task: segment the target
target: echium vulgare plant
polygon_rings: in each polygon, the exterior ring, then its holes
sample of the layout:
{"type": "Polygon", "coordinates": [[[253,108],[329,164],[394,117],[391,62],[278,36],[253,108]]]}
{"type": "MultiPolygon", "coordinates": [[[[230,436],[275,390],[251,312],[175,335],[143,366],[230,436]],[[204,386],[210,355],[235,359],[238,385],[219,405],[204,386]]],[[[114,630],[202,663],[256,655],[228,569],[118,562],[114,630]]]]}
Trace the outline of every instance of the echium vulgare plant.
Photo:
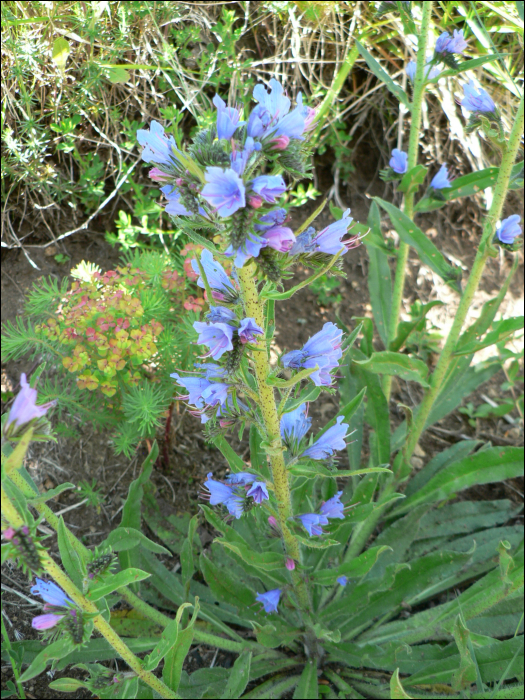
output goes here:
{"type": "MultiPolygon", "coordinates": [[[[255,108],[247,115],[215,95],[216,125],[197,134],[186,150],[156,122],[138,133],[143,159],[154,166],[149,175],[161,183],[168,210],[202,251],[191,263],[208,305],[194,327],[202,355],[194,370],[171,373],[179,398],[187,402],[230,465],[224,479],[210,471],[203,485],[201,511],[189,519],[166,518],[155,502],[149,479],[159,450],[155,444],[129,491],[119,526],[93,551],[80,542],[46,503],[69,484],[41,495],[22,464],[30,440],[48,435],[45,414],[51,406],[36,404],[36,391],[23,380],[21,396],[4,420],[2,507],[6,553],[37,577],[30,592],[46,603],[32,625],[54,639],[42,651],[24,641],[9,644],[17,690],[51,663],[57,671],[80,660],[86,679],[60,678],[50,687],[67,692],[85,686],[99,697],[248,698],[292,696],[302,698],[523,697],[522,672],[523,570],[522,529],[512,520],[521,508],[507,500],[443,503],[465,487],[519,475],[524,451],[466,440],[453,444],[413,475],[411,459],[423,430],[448,412],[490,372],[468,370],[475,351],[506,339],[519,327],[517,319],[494,320],[515,267],[495,299],[488,302],[476,323],[460,334],[486,263],[498,245],[509,255],[516,251],[521,230],[515,213],[498,223],[508,189],[518,182],[521,165],[514,166],[523,127],[523,98],[508,135],[488,93],[467,83],[464,106],[501,150],[501,166],[452,180],[445,164],[437,164],[424,196],[413,201],[427,169],[417,164],[422,102],[442,63],[453,77],[464,66],[446,55],[465,51],[464,35],[443,33],[431,59],[426,60],[432,2],[426,2],[417,28],[406,3],[385,3],[384,13],[399,9],[409,32],[419,36],[412,100],[389,76],[386,84],[410,111],[409,152],[395,151],[385,175],[404,193],[403,211],[377,197],[370,211],[370,233],[363,239],[371,259],[369,281],[374,319],[385,351],[375,352],[371,318],[351,330],[327,322],[302,347],[274,356],[275,305],[330,269],[335,271],[342,255],[358,244],[363,227],[352,224],[349,210],[319,232],[307,223],[292,232],[280,200],[292,180],[307,175],[308,136],[317,116],[298,96],[295,108],[276,79],[254,89],[255,108]],[[430,302],[412,322],[398,322],[409,246],[461,296],[454,322],[431,377],[424,362],[403,351],[412,332],[420,332],[430,302]],[[414,222],[415,212],[429,211],[494,184],[493,199],[470,275],[460,286],[459,275],[414,222]],[[405,407],[407,420],[390,436],[388,409],[392,376],[418,382],[425,391],[419,407],[405,407]],[[237,657],[231,668],[202,668],[189,674],[181,669],[192,643],[215,647],[237,657]],[[308,406],[323,392],[334,392],[337,373],[344,402],[340,412],[314,436],[308,406]],[[380,237],[379,205],[387,212],[400,237],[393,290],[386,256],[394,252],[380,237]],[[50,557],[36,529],[43,518],[55,530],[63,569],[50,557]],[[232,429],[249,431],[250,458],[246,463],[227,442],[232,429]],[[281,280],[291,277],[296,263],[314,269],[308,280],[282,292],[281,280]],[[364,422],[370,425],[370,456],[366,465],[359,462],[364,422]],[[204,520],[221,535],[204,548],[198,527],[204,520]],[[117,673],[99,662],[120,657],[130,669],[117,673]],[[141,508],[150,528],[166,546],[141,533],[141,508]],[[347,448],[351,469],[338,469],[337,453],[347,448]],[[134,609],[133,616],[111,611],[119,601],[134,609]],[[180,572],[170,559],[174,551],[180,555],[180,572]],[[187,538],[180,540],[181,523],[186,522],[187,538]]],[[[359,43],[359,52],[384,80],[386,73],[359,43]]]]}

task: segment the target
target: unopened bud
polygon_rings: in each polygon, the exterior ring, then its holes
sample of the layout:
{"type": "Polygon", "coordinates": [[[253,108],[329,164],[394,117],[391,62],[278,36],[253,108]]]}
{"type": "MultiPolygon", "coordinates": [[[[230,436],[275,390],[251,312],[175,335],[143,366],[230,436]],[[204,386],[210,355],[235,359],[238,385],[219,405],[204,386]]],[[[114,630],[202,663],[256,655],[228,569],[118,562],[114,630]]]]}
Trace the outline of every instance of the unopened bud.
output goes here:
{"type": "Polygon", "coordinates": [[[295,569],[295,562],[292,558],[288,557],[286,560],[285,565],[287,570],[292,571],[295,569]]]}
{"type": "Polygon", "coordinates": [[[270,526],[277,529],[278,527],[278,523],[275,517],[273,516],[269,516],[268,518],[268,522],[270,526]]]}
{"type": "Polygon", "coordinates": [[[283,134],[273,139],[269,142],[272,144],[274,150],[285,150],[291,140],[288,136],[283,134]]]}
{"type": "Polygon", "coordinates": [[[253,195],[248,198],[248,202],[251,207],[256,209],[260,208],[263,204],[263,200],[260,196],[256,195],[253,195]]]}

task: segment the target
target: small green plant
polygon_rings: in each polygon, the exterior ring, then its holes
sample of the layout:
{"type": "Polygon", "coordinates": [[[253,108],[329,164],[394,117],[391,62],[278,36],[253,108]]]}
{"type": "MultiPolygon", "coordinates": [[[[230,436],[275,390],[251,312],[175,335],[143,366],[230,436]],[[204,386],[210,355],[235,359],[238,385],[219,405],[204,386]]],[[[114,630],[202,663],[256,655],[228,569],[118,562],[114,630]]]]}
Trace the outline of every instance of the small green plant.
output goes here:
{"type": "Polygon", "coordinates": [[[313,281],[310,287],[312,291],[317,297],[320,304],[325,305],[332,305],[340,303],[343,300],[341,294],[335,290],[340,289],[341,279],[335,276],[329,276],[325,274],[313,281]]]}
{"type": "Polygon", "coordinates": [[[96,489],[97,483],[96,478],[92,478],[91,484],[85,480],[79,481],[78,488],[79,494],[83,499],[87,499],[88,504],[96,509],[97,513],[100,513],[101,509],[101,505],[104,499],[104,495],[102,494],[101,489],[96,489]]]}

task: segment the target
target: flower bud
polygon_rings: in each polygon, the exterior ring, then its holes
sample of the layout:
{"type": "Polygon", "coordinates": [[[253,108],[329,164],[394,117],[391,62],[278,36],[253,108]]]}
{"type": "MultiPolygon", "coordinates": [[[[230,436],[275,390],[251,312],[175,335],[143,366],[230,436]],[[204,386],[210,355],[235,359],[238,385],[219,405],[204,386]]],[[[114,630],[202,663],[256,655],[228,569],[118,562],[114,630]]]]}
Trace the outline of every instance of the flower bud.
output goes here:
{"type": "Polygon", "coordinates": [[[256,209],[260,208],[263,204],[263,200],[260,196],[256,195],[253,195],[248,198],[248,202],[251,207],[256,209]]]}
{"type": "Polygon", "coordinates": [[[292,571],[295,569],[295,563],[293,559],[289,557],[287,557],[285,564],[287,570],[292,571]]]}
{"type": "Polygon", "coordinates": [[[290,139],[287,135],[283,134],[269,141],[272,144],[273,150],[285,150],[289,143],[290,139]]]}

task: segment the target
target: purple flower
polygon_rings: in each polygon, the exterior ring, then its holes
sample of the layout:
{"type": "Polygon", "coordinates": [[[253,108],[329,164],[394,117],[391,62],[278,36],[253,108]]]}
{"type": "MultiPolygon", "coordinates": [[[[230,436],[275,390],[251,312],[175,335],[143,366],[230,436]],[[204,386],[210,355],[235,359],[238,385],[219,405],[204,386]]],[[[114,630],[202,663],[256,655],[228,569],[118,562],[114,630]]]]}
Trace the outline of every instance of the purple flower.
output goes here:
{"type": "Polygon", "coordinates": [[[308,368],[320,367],[309,376],[316,386],[331,385],[331,378],[329,370],[337,367],[338,361],[342,356],[341,346],[342,342],[342,331],[334,324],[329,322],[324,324],[323,329],[309,339],[301,350],[295,350],[288,353],[281,358],[282,366],[296,369],[300,367],[308,368]]]}
{"type": "Polygon", "coordinates": [[[265,482],[254,481],[249,489],[246,494],[247,497],[252,497],[257,504],[261,504],[263,500],[269,499],[268,491],[265,482]]]}
{"type": "Polygon", "coordinates": [[[398,174],[403,174],[407,172],[408,166],[408,154],[405,152],[395,148],[392,152],[390,161],[389,162],[390,167],[398,174]]]}
{"type": "Polygon", "coordinates": [[[230,385],[217,382],[213,382],[203,390],[201,395],[203,400],[207,406],[212,407],[221,406],[225,405],[228,399],[228,392],[230,385]]]}
{"type": "MultiPolygon", "coordinates": [[[[200,260],[206,276],[210,288],[215,291],[227,300],[232,299],[237,297],[237,293],[230,279],[220,264],[213,257],[210,251],[203,249],[200,260]]],[[[191,262],[194,272],[200,275],[200,271],[196,260],[194,258],[191,262]]],[[[206,289],[201,275],[197,281],[197,286],[206,289]]]]}
{"type": "Polygon", "coordinates": [[[276,226],[280,226],[285,221],[287,214],[286,209],[280,208],[268,212],[260,217],[254,227],[258,231],[265,231],[276,226]]]}
{"type": "Polygon", "coordinates": [[[218,94],[216,94],[213,99],[213,103],[217,109],[217,122],[216,120],[217,134],[219,139],[229,139],[232,137],[238,126],[242,125],[245,122],[239,122],[240,116],[239,110],[232,107],[227,107],[226,104],[218,94]]]}
{"type": "Polygon", "coordinates": [[[252,232],[248,231],[247,234],[246,239],[240,247],[236,250],[230,245],[224,253],[225,257],[235,257],[234,263],[236,267],[242,268],[247,260],[252,257],[257,258],[259,255],[261,248],[266,247],[267,243],[265,239],[252,232]]]}
{"type": "Polygon", "coordinates": [[[230,325],[223,323],[208,324],[196,321],[193,326],[199,334],[198,343],[206,345],[211,350],[206,356],[210,355],[217,361],[224,353],[233,349],[232,339],[233,335],[233,329],[230,325]]]}
{"type": "Polygon", "coordinates": [[[344,439],[349,424],[342,423],[343,417],[341,416],[337,418],[336,424],[330,428],[322,435],[320,439],[313,443],[302,455],[307,456],[315,460],[325,459],[333,454],[334,451],[344,449],[346,446],[344,439]]]}
{"type": "Polygon", "coordinates": [[[347,232],[348,228],[353,220],[350,214],[350,209],[346,209],[341,219],[331,224],[316,235],[312,241],[313,251],[331,255],[335,255],[340,252],[347,249],[346,245],[341,240],[347,232]]]}
{"type": "Polygon", "coordinates": [[[221,323],[230,323],[228,322],[238,319],[235,313],[226,307],[222,306],[218,307],[214,306],[210,306],[210,311],[206,314],[206,318],[209,322],[214,323],[220,322],[221,323]]]}
{"type": "Polygon", "coordinates": [[[169,184],[160,188],[163,193],[168,200],[168,203],[165,208],[166,213],[176,216],[192,216],[191,212],[187,210],[185,206],[179,201],[181,195],[179,191],[175,186],[169,184]]]}
{"type": "Polygon", "coordinates": [[[521,227],[519,223],[522,218],[518,215],[512,215],[502,221],[499,227],[497,228],[496,233],[497,238],[503,243],[508,244],[512,244],[515,238],[521,235],[522,231],[521,227]]]}
{"type": "Polygon", "coordinates": [[[252,180],[250,184],[253,191],[257,193],[265,201],[269,203],[275,203],[275,198],[281,196],[286,190],[286,185],[281,175],[274,176],[268,175],[261,175],[252,180]]]}
{"type": "Polygon", "coordinates": [[[241,517],[244,511],[244,496],[238,491],[238,487],[233,487],[212,479],[211,471],[207,476],[207,481],[203,484],[209,493],[209,499],[210,505],[217,505],[221,504],[225,505],[231,515],[238,519],[241,517]]]}
{"type": "Polygon", "coordinates": [[[277,122],[276,130],[271,132],[273,137],[285,136],[303,141],[303,134],[306,129],[308,119],[308,126],[311,126],[315,112],[308,107],[302,104],[302,95],[300,92],[297,97],[297,107],[277,122]]]}
{"type": "Polygon", "coordinates": [[[348,579],[346,576],[342,575],[336,579],[339,584],[344,587],[347,585],[348,579]]]}
{"type": "Polygon", "coordinates": [[[326,516],[320,514],[312,513],[297,516],[301,521],[302,524],[307,531],[310,536],[315,536],[322,535],[324,531],[322,529],[321,525],[329,525],[328,520],[326,516]]]}
{"type": "Polygon", "coordinates": [[[238,484],[247,485],[252,484],[257,478],[256,476],[249,473],[243,472],[237,472],[229,475],[226,478],[227,483],[234,485],[238,484]]]}
{"type": "Polygon", "coordinates": [[[452,38],[447,31],[442,33],[436,42],[435,49],[435,54],[450,53],[448,54],[457,53],[462,53],[463,51],[468,45],[463,36],[463,30],[454,30],[452,38]]]}
{"type": "Polygon", "coordinates": [[[289,252],[296,242],[296,239],[291,229],[287,227],[279,226],[275,226],[266,230],[262,235],[268,246],[280,252],[284,253],[289,252]]]}
{"type": "Polygon", "coordinates": [[[203,408],[205,403],[202,396],[203,391],[209,387],[211,383],[203,377],[182,377],[177,373],[173,373],[169,376],[176,380],[177,384],[184,386],[189,393],[190,394],[178,398],[187,399],[190,403],[198,408],[203,408]]]}
{"type": "Polygon", "coordinates": [[[205,176],[207,183],[200,193],[221,217],[228,217],[235,213],[239,208],[245,207],[246,203],[245,198],[245,187],[243,181],[233,169],[224,170],[219,167],[208,167],[205,172],[205,176]]]}
{"type": "Polygon", "coordinates": [[[287,557],[285,562],[285,566],[287,570],[292,571],[295,569],[295,562],[292,558],[288,557],[287,557]]]}
{"type": "Polygon", "coordinates": [[[247,131],[248,135],[257,138],[271,136],[273,140],[283,136],[302,140],[304,132],[312,126],[315,118],[315,110],[302,104],[302,96],[300,92],[297,97],[297,107],[290,113],[290,99],[285,96],[283,88],[277,80],[271,78],[269,93],[263,85],[259,84],[254,88],[253,96],[259,103],[252,111],[248,120],[247,131]]]}
{"type": "Polygon", "coordinates": [[[461,103],[464,108],[469,111],[487,113],[493,113],[496,109],[494,102],[488,93],[482,88],[476,88],[474,81],[470,80],[469,83],[463,86],[465,96],[461,103]]]}
{"type": "Polygon", "coordinates": [[[334,496],[327,501],[322,504],[320,508],[320,513],[328,518],[337,519],[344,519],[344,504],[340,501],[340,497],[344,491],[338,491],[334,496]]]}
{"type": "Polygon", "coordinates": [[[263,329],[258,326],[253,318],[246,318],[241,321],[239,328],[238,333],[241,343],[245,344],[251,342],[257,342],[256,335],[263,335],[264,333],[263,329]]]}
{"type": "MultiPolygon", "coordinates": [[[[440,69],[436,66],[429,65],[433,59],[431,57],[427,57],[426,65],[428,66],[426,73],[426,79],[432,80],[440,75],[440,69]]],[[[406,72],[408,77],[411,82],[414,82],[416,73],[417,65],[416,61],[412,60],[406,65],[406,72]]]]}
{"type": "Polygon", "coordinates": [[[242,150],[233,150],[230,156],[231,167],[238,175],[242,175],[251,156],[254,151],[259,151],[262,147],[260,143],[254,141],[253,137],[248,137],[245,142],[244,146],[242,150]]]}
{"type": "Polygon", "coordinates": [[[30,590],[33,595],[38,595],[49,605],[56,607],[67,607],[75,604],[66,595],[55,583],[36,578],[36,583],[30,590]]]}
{"type": "Polygon", "coordinates": [[[5,427],[5,431],[12,424],[16,427],[26,424],[33,420],[45,416],[50,407],[55,405],[57,401],[51,401],[38,406],[36,405],[37,395],[37,390],[31,387],[27,381],[26,374],[22,373],[20,379],[21,390],[16,397],[11,409],[5,427]]]}
{"type": "Polygon", "coordinates": [[[226,369],[215,364],[211,363],[195,363],[194,367],[195,366],[205,373],[205,378],[208,380],[222,378],[226,377],[227,373],[226,369]]]}
{"type": "Polygon", "coordinates": [[[296,452],[299,444],[310,428],[313,419],[307,417],[307,404],[303,403],[294,410],[284,414],[281,418],[280,423],[280,429],[283,440],[287,446],[292,452],[296,452]]]}
{"type": "Polygon", "coordinates": [[[451,187],[451,182],[448,176],[448,170],[445,163],[443,164],[437,174],[433,178],[431,182],[431,186],[435,189],[440,189],[447,188],[451,187]]]}
{"type": "Polygon", "coordinates": [[[31,623],[33,628],[39,630],[46,630],[51,628],[55,626],[65,615],[59,615],[52,613],[41,615],[33,618],[31,623]]]}
{"type": "Polygon", "coordinates": [[[279,602],[281,594],[281,589],[274,589],[262,594],[257,593],[256,597],[256,601],[262,603],[264,607],[265,613],[272,613],[277,612],[277,609],[279,602]]]}
{"type": "Polygon", "coordinates": [[[150,127],[150,131],[139,129],[137,132],[137,139],[140,145],[144,147],[142,153],[142,160],[149,163],[153,162],[158,164],[173,165],[173,158],[178,152],[175,141],[172,136],[166,136],[163,126],[156,121],[152,121],[150,127]]]}

